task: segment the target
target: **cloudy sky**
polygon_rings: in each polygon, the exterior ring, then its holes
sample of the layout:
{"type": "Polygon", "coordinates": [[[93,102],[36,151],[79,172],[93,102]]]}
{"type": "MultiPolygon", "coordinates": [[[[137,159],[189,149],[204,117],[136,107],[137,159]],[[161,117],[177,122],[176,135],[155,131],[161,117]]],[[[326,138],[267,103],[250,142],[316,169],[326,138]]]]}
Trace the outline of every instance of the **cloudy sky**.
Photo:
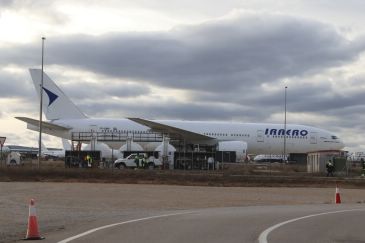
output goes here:
{"type": "MultiPolygon", "coordinates": [[[[17,144],[37,146],[37,133],[27,130],[25,124],[15,119],[15,115],[39,118],[37,98],[27,68],[39,68],[41,61],[41,37],[45,35],[45,71],[89,117],[142,117],[156,119],[214,120],[280,123],[284,120],[284,89],[287,85],[287,123],[307,124],[330,130],[342,138],[350,151],[365,151],[365,140],[363,133],[365,126],[365,26],[365,1],[359,0],[225,0],[184,0],[136,0],[132,1],[122,0],[62,0],[58,1],[40,0],[0,0],[0,136],[7,136],[7,144],[17,144]]],[[[59,139],[44,135],[46,146],[61,146],[59,139]]]]}

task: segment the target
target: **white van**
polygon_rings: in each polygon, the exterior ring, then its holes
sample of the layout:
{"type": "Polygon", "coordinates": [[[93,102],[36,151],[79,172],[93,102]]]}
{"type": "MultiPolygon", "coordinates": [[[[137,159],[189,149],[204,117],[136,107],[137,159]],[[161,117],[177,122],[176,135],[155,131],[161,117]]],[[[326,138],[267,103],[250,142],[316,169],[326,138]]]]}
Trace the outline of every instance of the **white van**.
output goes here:
{"type": "Polygon", "coordinates": [[[114,166],[120,169],[130,168],[134,168],[141,167],[143,157],[146,161],[146,163],[144,164],[144,168],[153,169],[162,165],[161,161],[151,156],[148,158],[143,154],[132,154],[125,158],[120,158],[116,160],[115,159],[114,166]],[[138,164],[136,163],[138,160],[138,164]]]}
{"type": "Polygon", "coordinates": [[[22,155],[18,152],[13,152],[9,153],[7,157],[6,164],[9,166],[22,165],[23,163],[21,156],[22,155]]]}

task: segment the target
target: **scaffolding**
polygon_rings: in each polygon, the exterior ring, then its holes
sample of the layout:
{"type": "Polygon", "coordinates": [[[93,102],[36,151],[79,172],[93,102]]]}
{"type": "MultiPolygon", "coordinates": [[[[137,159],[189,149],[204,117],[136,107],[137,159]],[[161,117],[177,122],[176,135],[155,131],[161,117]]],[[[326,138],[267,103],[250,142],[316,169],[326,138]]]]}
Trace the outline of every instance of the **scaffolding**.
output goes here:
{"type": "Polygon", "coordinates": [[[93,140],[99,141],[102,142],[124,142],[130,139],[135,142],[161,142],[163,141],[163,137],[164,135],[160,133],[136,133],[128,132],[130,133],[114,132],[94,132],[90,131],[92,132],[72,132],[71,139],[72,141],[81,142],[89,142],[93,140]]]}
{"type": "MultiPolygon", "coordinates": [[[[77,151],[81,151],[81,143],[91,143],[91,151],[95,146],[96,142],[107,143],[115,142],[126,143],[130,141],[138,143],[163,143],[164,138],[168,138],[169,143],[176,149],[173,166],[174,169],[192,170],[201,169],[208,169],[211,167],[208,163],[208,159],[212,157],[215,162],[232,162],[232,158],[236,158],[227,152],[228,151],[218,153],[216,150],[216,144],[197,144],[187,143],[186,139],[179,134],[175,134],[159,132],[126,132],[110,131],[104,132],[92,131],[75,132],[71,132],[72,150],[77,151]],[[75,141],[77,145],[74,146],[75,141]]],[[[144,151],[147,153],[152,151],[144,151]]]]}

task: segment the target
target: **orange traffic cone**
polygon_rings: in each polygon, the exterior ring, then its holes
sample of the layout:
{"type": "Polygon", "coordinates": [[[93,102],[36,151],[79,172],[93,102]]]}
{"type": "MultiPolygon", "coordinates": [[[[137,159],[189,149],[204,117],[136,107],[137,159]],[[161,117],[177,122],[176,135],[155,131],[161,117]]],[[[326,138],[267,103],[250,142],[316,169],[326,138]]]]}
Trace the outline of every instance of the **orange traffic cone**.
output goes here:
{"type": "Polygon", "coordinates": [[[26,237],[25,236],[24,240],[41,240],[45,238],[43,237],[41,237],[39,233],[37,220],[35,204],[34,199],[31,199],[30,201],[29,210],[28,225],[26,237]]]}
{"type": "Polygon", "coordinates": [[[336,187],[335,202],[337,204],[341,204],[341,200],[338,186],[336,183],[336,187]]]}

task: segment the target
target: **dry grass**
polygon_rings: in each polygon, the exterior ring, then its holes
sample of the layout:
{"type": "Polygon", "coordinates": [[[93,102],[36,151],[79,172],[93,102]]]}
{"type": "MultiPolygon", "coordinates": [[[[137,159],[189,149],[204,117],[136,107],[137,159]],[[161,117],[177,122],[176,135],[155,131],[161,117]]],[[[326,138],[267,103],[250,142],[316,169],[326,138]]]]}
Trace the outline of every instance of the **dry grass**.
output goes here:
{"type": "Polygon", "coordinates": [[[234,174],[258,175],[262,174],[285,175],[291,175],[303,173],[306,173],[306,165],[284,164],[279,163],[275,163],[249,164],[242,164],[233,163],[229,164],[225,164],[223,169],[227,172],[234,174]]]}
{"type": "Polygon", "coordinates": [[[361,178],[354,178],[332,177],[328,178],[301,172],[294,172],[300,169],[294,166],[280,165],[273,165],[270,169],[257,166],[229,166],[224,170],[209,171],[157,170],[126,170],[89,168],[91,169],[69,168],[60,167],[59,163],[48,162],[50,164],[42,163],[40,167],[27,165],[20,167],[4,167],[0,168],[0,181],[35,181],[58,182],[85,182],[108,183],[141,184],[158,184],[181,185],[214,186],[254,186],[277,187],[332,187],[337,182],[341,183],[341,187],[354,188],[365,188],[365,180],[361,178]]]}

